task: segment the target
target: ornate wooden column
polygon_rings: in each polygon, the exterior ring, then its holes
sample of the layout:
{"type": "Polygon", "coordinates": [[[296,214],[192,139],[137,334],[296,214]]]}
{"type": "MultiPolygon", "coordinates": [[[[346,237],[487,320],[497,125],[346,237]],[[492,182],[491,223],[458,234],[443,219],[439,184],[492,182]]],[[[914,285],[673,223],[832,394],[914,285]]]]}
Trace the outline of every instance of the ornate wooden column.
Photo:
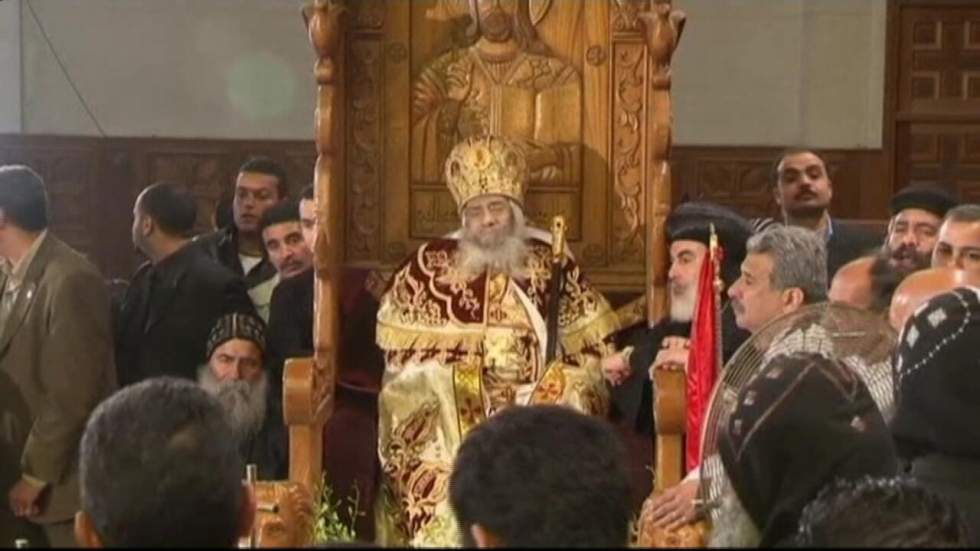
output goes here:
{"type": "Polygon", "coordinates": [[[311,491],[316,488],[322,474],[323,440],[323,426],[332,412],[337,370],[339,335],[339,305],[343,243],[344,213],[343,158],[342,143],[344,92],[342,77],[344,64],[344,31],[341,18],[347,8],[338,0],[315,0],[314,4],[305,8],[303,14],[308,27],[309,36],[317,57],[314,74],[318,89],[315,117],[315,136],[317,156],[314,180],[318,227],[314,248],[315,283],[314,324],[314,359],[288,359],[284,372],[284,415],[290,434],[290,480],[302,483],[311,491]]]}
{"type": "MultiPolygon", "coordinates": [[[[680,38],[685,20],[684,13],[673,9],[670,0],[657,0],[651,9],[637,14],[643,25],[649,63],[649,81],[651,85],[648,98],[649,158],[645,205],[646,234],[645,243],[647,314],[648,325],[652,325],[668,314],[668,294],[666,288],[669,254],[666,238],[666,221],[671,209],[671,181],[670,158],[672,131],[671,60],[680,38]]],[[[685,386],[684,372],[659,370],[655,375],[655,388],[654,413],[657,427],[654,490],[658,492],[678,483],[682,473],[682,437],[685,426],[684,408],[685,386]]]]}

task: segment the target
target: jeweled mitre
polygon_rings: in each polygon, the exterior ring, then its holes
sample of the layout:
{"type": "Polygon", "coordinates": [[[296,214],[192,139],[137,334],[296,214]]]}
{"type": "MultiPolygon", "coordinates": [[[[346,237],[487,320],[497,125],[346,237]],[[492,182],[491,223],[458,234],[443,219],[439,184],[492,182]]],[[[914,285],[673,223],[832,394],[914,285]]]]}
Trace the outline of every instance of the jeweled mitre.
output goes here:
{"type": "Polygon", "coordinates": [[[460,212],[469,200],[482,195],[493,194],[505,196],[512,199],[523,206],[525,189],[529,174],[527,162],[523,153],[511,140],[498,136],[469,137],[455,146],[447,158],[445,169],[446,182],[460,212]]]}

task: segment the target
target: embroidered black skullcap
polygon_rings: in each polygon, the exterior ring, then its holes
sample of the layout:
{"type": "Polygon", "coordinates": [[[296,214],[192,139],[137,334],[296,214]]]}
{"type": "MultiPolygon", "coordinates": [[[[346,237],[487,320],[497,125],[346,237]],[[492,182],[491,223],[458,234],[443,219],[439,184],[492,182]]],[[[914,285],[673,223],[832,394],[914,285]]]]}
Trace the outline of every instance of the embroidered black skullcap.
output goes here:
{"type": "Polygon", "coordinates": [[[941,218],[945,216],[948,211],[960,203],[955,196],[944,188],[933,184],[918,184],[905,187],[894,195],[890,203],[891,217],[904,210],[911,208],[921,209],[932,213],[941,218]]]}
{"type": "Polygon", "coordinates": [[[895,362],[897,408],[891,426],[900,454],[909,459],[931,453],[937,453],[980,459],[980,355],[976,346],[980,338],[980,290],[973,288],[959,288],[952,291],[938,295],[919,307],[906,323],[900,339],[895,362]]]}
{"type": "Polygon", "coordinates": [[[853,479],[867,475],[892,476],[897,473],[896,451],[884,418],[860,376],[842,363],[814,353],[794,353],[776,356],[739,392],[737,404],[719,435],[718,451],[726,473],[740,501],[760,532],[762,547],[784,544],[796,531],[801,511],[825,485],[838,478],[853,479]]]}
{"type": "Polygon", "coordinates": [[[709,245],[710,225],[714,225],[719,242],[725,253],[723,268],[723,279],[730,285],[738,276],[738,270],[746,254],[746,242],[752,234],[752,228],[747,220],[732,210],[720,205],[704,201],[692,201],[680,205],[673,210],[667,220],[667,239],[669,243],[680,240],[690,240],[709,245]]]}
{"type": "Polygon", "coordinates": [[[229,340],[242,339],[253,342],[264,356],[266,348],[266,342],[265,338],[266,326],[262,319],[250,314],[232,313],[219,318],[209,335],[206,345],[206,360],[210,358],[216,348],[229,340]]]}

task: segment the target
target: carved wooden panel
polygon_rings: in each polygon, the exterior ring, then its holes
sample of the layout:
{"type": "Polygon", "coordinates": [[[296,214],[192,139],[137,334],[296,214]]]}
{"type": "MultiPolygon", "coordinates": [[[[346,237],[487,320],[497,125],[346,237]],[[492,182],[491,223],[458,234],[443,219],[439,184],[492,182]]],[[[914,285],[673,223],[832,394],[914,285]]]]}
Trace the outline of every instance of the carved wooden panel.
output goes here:
{"type": "Polygon", "coordinates": [[[97,150],[92,144],[74,143],[64,140],[57,140],[47,143],[32,141],[18,143],[7,139],[0,141],[0,164],[23,164],[31,167],[44,179],[49,199],[49,223],[61,239],[77,250],[88,256],[98,265],[97,248],[102,229],[97,218],[91,219],[87,217],[98,203],[97,174],[99,159],[97,150]]]}
{"type": "Polygon", "coordinates": [[[903,126],[898,138],[898,150],[900,158],[905,160],[900,165],[901,182],[925,181],[939,183],[959,193],[964,200],[976,200],[978,190],[977,184],[980,180],[980,124],[931,123],[916,123],[903,126]]]}
{"type": "Polygon", "coordinates": [[[907,3],[898,5],[901,37],[898,50],[900,61],[898,65],[899,98],[898,109],[925,112],[961,112],[980,108],[980,40],[980,6],[966,3],[937,1],[929,3],[907,3]]]}

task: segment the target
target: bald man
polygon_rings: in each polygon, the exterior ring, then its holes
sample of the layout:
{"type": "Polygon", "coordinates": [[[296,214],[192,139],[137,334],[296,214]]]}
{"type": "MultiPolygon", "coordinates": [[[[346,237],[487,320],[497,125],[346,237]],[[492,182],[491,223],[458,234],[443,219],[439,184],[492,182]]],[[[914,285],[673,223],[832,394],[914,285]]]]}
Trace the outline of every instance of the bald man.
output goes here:
{"type": "Polygon", "coordinates": [[[980,276],[959,269],[944,267],[940,267],[916,272],[906,278],[898,287],[893,296],[889,313],[889,322],[894,329],[900,332],[908,319],[920,305],[926,302],[936,295],[964,286],[980,286],[980,276]]]}
{"type": "Polygon", "coordinates": [[[828,295],[829,300],[844,303],[884,315],[888,312],[893,293],[908,273],[898,268],[885,254],[863,256],[846,264],[840,268],[833,279],[828,295]]]}
{"type": "Polygon", "coordinates": [[[932,256],[931,267],[948,267],[965,270],[969,273],[980,276],[980,205],[972,204],[965,204],[952,209],[948,212],[941,227],[937,243],[932,256]]]}

